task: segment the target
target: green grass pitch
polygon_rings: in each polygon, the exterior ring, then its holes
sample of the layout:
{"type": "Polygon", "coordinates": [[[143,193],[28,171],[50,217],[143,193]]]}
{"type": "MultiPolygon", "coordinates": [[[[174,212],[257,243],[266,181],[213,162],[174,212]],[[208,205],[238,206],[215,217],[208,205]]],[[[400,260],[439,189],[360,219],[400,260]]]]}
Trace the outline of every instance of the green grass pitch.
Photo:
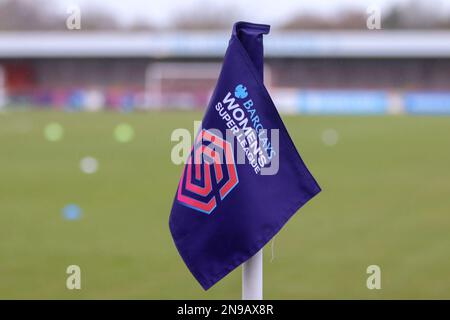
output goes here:
{"type": "MultiPolygon", "coordinates": [[[[185,127],[192,131],[193,120],[201,120],[201,114],[188,112],[112,113],[10,112],[0,114],[0,298],[60,298],[64,299],[99,298],[186,298],[190,299],[241,298],[241,274],[239,268],[207,292],[203,291],[186,268],[172,243],[168,227],[168,216],[182,168],[170,162],[171,141],[169,136],[174,128],[185,127]],[[73,264],[80,265],[82,274],[82,290],[66,290],[66,267],[73,264]],[[119,143],[114,139],[113,130],[120,123],[128,123],[135,129],[135,138],[128,143],[119,143]],[[44,126],[56,121],[64,127],[63,140],[49,143],[44,137],[44,126]],[[81,219],[69,222],[62,217],[61,210],[68,203],[77,203],[84,210],[81,219]],[[84,156],[93,156],[99,160],[99,171],[88,176],[80,171],[79,162],[84,156]]],[[[285,123],[303,158],[324,191],[297,213],[275,239],[275,254],[272,262],[270,246],[266,247],[264,259],[264,297],[268,299],[359,298],[450,298],[450,117],[327,117],[283,116],[285,123]],[[366,268],[373,264],[381,266],[381,290],[368,290],[366,268]],[[331,127],[340,136],[335,146],[326,146],[322,140],[322,133],[331,127]]]]}

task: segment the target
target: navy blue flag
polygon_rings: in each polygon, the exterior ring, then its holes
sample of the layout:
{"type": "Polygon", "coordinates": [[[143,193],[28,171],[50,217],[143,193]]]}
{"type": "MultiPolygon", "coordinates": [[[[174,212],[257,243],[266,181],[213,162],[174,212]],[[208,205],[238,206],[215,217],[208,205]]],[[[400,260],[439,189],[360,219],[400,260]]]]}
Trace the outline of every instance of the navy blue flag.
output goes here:
{"type": "Polygon", "coordinates": [[[304,164],[291,139],[263,82],[263,35],[269,33],[270,26],[239,21],[234,26],[217,85],[213,93],[205,115],[180,179],[169,221],[170,230],[176,246],[187,267],[205,290],[209,288],[259,251],[307,201],[320,192],[320,188],[304,164]]]}

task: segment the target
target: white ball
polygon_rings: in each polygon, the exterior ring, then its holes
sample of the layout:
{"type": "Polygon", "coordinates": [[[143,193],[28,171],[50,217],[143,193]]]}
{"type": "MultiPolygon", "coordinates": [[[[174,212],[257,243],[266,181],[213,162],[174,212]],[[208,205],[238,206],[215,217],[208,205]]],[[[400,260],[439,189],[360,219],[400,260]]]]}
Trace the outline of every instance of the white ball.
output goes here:
{"type": "Polygon", "coordinates": [[[333,129],[327,129],[323,131],[322,136],[322,140],[324,144],[328,146],[332,146],[336,145],[339,139],[339,136],[337,131],[333,129]]]}
{"type": "Polygon", "coordinates": [[[91,174],[95,173],[98,169],[98,162],[95,158],[87,156],[80,160],[80,168],[83,173],[87,174],[91,174]]]}

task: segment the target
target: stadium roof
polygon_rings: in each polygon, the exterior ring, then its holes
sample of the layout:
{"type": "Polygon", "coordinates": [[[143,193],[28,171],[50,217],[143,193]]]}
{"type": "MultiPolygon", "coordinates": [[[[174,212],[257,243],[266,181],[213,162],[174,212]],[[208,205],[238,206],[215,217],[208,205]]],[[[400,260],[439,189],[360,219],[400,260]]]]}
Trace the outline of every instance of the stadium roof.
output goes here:
{"type": "MultiPolygon", "coordinates": [[[[0,33],[0,58],[30,58],[45,57],[49,58],[126,57],[186,58],[193,57],[209,57],[214,58],[223,56],[229,37],[229,32],[171,32],[149,33],[144,32],[128,33],[107,33],[67,31],[66,32],[28,33],[21,32],[17,33],[9,32],[0,33]]],[[[265,38],[266,56],[271,57],[450,57],[450,31],[380,31],[369,31],[327,32],[323,31],[301,32],[275,32],[265,38]]]]}

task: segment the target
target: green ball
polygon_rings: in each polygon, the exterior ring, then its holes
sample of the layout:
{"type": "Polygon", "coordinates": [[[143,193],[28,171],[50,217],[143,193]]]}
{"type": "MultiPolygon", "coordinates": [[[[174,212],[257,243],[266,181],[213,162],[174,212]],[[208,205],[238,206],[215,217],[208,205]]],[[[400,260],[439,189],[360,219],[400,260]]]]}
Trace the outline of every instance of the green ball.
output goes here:
{"type": "Polygon", "coordinates": [[[128,124],[124,123],[118,125],[115,129],[114,134],[115,138],[118,142],[123,143],[130,142],[134,137],[134,130],[132,126],[128,124]]]}
{"type": "Polygon", "coordinates": [[[51,123],[46,126],[44,130],[44,134],[45,138],[49,141],[54,142],[62,140],[64,132],[64,129],[61,124],[57,123],[51,123]]]}

